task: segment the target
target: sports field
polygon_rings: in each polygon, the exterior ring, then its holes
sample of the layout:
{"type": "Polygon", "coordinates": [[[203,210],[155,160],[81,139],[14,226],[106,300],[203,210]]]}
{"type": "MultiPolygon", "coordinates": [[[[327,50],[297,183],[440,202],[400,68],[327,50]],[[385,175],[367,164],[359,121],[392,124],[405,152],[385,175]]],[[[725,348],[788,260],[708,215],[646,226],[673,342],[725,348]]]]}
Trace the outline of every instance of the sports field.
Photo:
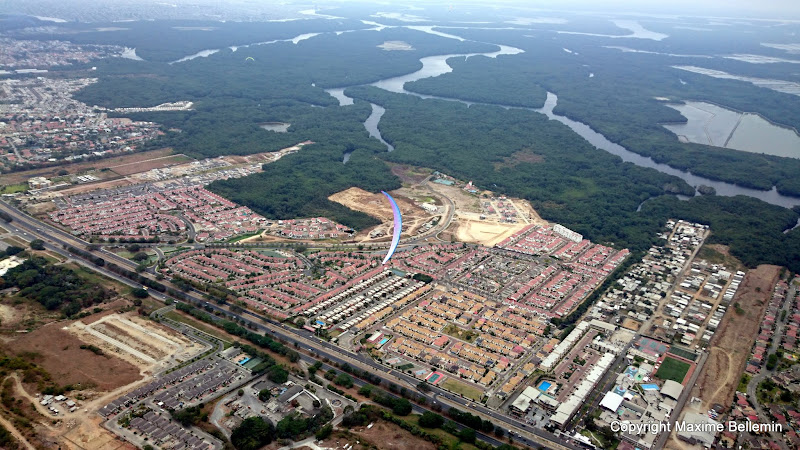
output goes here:
{"type": "Polygon", "coordinates": [[[674,359],[675,358],[666,357],[656,373],[655,376],[663,380],[671,380],[682,383],[687,372],[691,364],[685,362],[674,359]]]}

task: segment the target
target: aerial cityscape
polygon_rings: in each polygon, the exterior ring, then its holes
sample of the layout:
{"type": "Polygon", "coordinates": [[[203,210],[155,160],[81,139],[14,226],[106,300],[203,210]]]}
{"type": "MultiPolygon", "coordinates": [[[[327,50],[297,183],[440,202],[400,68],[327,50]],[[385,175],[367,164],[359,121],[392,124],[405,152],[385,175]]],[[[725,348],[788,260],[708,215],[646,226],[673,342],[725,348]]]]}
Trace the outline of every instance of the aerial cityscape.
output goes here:
{"type": "Polygon", "coordinates": [[[322,4],[290,1],[8,0],[0,5],[0,450],[501,449],[800,449],[800,71],[800,5],[782,0],[761,2],[619,1],[380,2],[337,0],[322,4]]]}

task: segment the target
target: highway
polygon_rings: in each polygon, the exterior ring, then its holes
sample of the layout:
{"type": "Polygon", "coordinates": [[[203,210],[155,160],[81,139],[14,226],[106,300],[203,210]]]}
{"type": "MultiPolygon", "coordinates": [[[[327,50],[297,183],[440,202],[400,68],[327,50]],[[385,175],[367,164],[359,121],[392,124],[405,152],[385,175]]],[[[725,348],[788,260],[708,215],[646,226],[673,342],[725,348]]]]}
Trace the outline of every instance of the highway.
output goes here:
{"type": "MultiPolygon", "coordinates": [[[[400,384],[415,390],[419,380],[398,371],[389,370],[368,357],[345,350],[326,341],[318,339],[306,330],[294,328],[273,320],[265,318],[245,309],[241,316],[192,293],[185,293],[196,304],[209,308],[235,320],[242,321],[251,328],[271,335],[284,341],[341,365],[345,363],[376,374],[386,383],[400,384]]],[[[539,445],[554,449],[576,449],[580,448],[560,437],[488,408],[482,404],[467,400],[460,396],[431,385],[431,392],[424,396],[429,404],[440,403],[478,414],[506,429],[516,442],[531,446],[539,445]]],[[[32,238],[38,238],[44,240],[46,249],[78,262],[82,265],[129,286],[142,288],[142,285],[88,262],[83,261],[63,248],[64,245],[83,246],[88,244],[63,231],[35,219],[0,200],[0,210],[12,215],[13,221],[5,226],[12,231],[26,233],[32,238]]],[[[132,269],[136,268],[136,263],[104,250],[99,250],[94,253],[120,266],[132,269]]],[[[164,301],[168,296],[150,289],[149,293],[158,300],[164,301]]]]}

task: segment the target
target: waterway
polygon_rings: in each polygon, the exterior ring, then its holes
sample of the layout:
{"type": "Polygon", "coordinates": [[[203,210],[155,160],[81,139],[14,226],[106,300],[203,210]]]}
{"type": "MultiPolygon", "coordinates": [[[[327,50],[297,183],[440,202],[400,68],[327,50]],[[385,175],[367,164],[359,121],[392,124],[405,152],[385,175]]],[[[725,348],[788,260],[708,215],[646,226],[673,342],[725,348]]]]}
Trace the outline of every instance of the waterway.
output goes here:
{"type": "Polygon", "coordinates": [[[800,217],[797,222],[794,226],[783,231],[784,234],[787,234],[791,231],[795,229],[800,228],[800,217]]]}
{"type": "Polygon", "coordinates": [[[378,139],[381,142],[387,147],[387,151],[390,152],[394,150],[393,146],[384,140],[378,128],[379,123],[386,111],[384,107],[371,103],[372,111],[369,117],[365,120],[364,125],[371,137],[378,139]]]}
{"type": "Polygon", "coordinates": [[[688,121],[684,124],[664,124],[665,127],[677,135],[682,142],[690,142],[751,152],[800,159],[800,135],[792,129],[775,125],[756,114],[742,113],[704,102],[687,102],[683,105],[668,104],[668,106],[679,111],[688,121]]]}
{"type": "Polygon", "coordinates": [[[284,133],[288,131],[288,129],[291,125],[290,123],[276,122],[268,122],[259,125],[262,129],[275,132],[284,133]]]}
{"type": "MultiPolygon", "coordinates": [[[[610,141],[604,136],[585,124],[553,113],[558,100],[556,93],[548,92],[544,106],[538,109],[513,107],[509,105],[493,105],[509,109],[526,109],[540,113],[567,126],[595,147],[618,156],[625,162],[629,162],[638,166],[652,168],[661,172],[681,178],[691,186],[696,187],[700,185],[710,186],[716,190],[716,195],[723,196],[746,195],[773,204],[788,208],[800,205],[800,198],[780,195],[775,187],[768,191],[757,190],[738,186],[734,184],[714,180],[674,168],[628,150],[620,145],[610,141]]],[[[438,76],[453,71],[446,61],[453,57],[469,57],[479,55],[493,57],[523,53],[521,49],[497,44],[501,49],[491,53],[453,54],[432,56],[421,58],[422,68],[412,73],[377,81],[370,85],[392,92],[418,96],[424,98],[434,98],[464,103],[468,106],[475,103],[458,99],[437,97],[417,94],[404,89],[405,83],[438,76]]],[[[387,145],[390,152],[394,148],[383,139],[378,128],[380,118],[385,114],[385,109],[378,105],[373,105],[373,112],[365,122],[365,126],[371,135],[387,145]]],[[[340,105],[351,104],[353,100],[343,94],[344,88],[325,90],[340,101],[340,105]]],[[[346,161],[350,155],[345,155],[346,161]]]]}
{"type": "Polygon", "coordinates": [[[120,55],[120,57],[127,59],[135,60],[140,61],[144,61],[143,59],[136,54],[136,49],[134,48],[129,48],[125,47],[120,55]]]}
{"type": "Polygon", "coordinates": [[[168,64],[178,63],[187,61],[201,57],[207,57],[216,53],[219,52],[219,49],[210,49],[206,50],[203,50],[191,55],[189,55],[173,61],[168,64]]]}
{"type": "Polygon", "coordinates": [[[499,50],[494,52],[482,53],[455,54],[439,55],[420,58],[423,67],[415,72],[408,74],[381,80],[371,84],[371,85],[391,92],[416,95],[404,89],[405,83],[416,81],[425,78],[436,77],[451,72],[452,68],[447,64],[447,60],[451,58],[467,58],[475,56],[483,56],[494,58],[503,55],[512,55],[523,53],[525,50],[509,46],[498,44],[499,50]]]}
{"type": "Polygon", "coordinates": [[[756,198],[769,203],[789,208],[800,204],[800,198],[780,195],[775,188],[769,191],[765,191],[741,187],[733,184],[706,178],[653,161],[651,157],[646,157],[630,151],[618,144],[612,142],[586,124],[552,113],[557,103],[557,95],[548,92],[545,107],[535,110],[546,115],[552,120],[558,121],[566,125],[594,146],[620,157],[623,161],[632,163],[638,166],[652,168],[664,173],[676,176],[682,179],[692,186],[706,185],[714,188],[718,196],[729,196],[744,195],[756,198]]]}
{"type": "Polygon", "coordinates": [[[779,92],[800,96],[800,83],[783,80],[767,79],[755,77],[741,76],[718,70],[705,68],[694,66],[671,66],[674,68],[682,70],[722,79],[730,79],[748,82],[756,86],[773,90],[779,92]]]}

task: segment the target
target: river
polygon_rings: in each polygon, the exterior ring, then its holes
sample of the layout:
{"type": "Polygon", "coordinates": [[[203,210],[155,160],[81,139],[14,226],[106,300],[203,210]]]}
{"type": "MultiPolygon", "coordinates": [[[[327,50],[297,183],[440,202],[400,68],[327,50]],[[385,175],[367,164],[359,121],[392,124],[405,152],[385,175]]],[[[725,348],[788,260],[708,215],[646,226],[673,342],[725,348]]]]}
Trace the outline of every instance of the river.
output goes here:
{"type": "MultiPolygon", "coordinates": [[[[800,205],[800,198],[780,195],[775,187],[768,191],[757,190],[707,178],[674,168],[628,150],[620,145],[610,141],[604,136],[585,124],[553,113],[558,100],[556,94],[548,92],[546,101],[543,107],[538,109],[516,107],[508,105],[493,105],[509,109],[526,109],[544,114],[550,119],[563,123],[595,147],[618,156],[625,162],[629,162],[638,166],[652,168],[664,173],[681,178],[693,187],[704,185],[712,187],[716,190],[716,195],[723,196],[743,195],[757,198],[768,203],[788,208],[800,205]]],[[[464,103],[468,106],[475,103],[458,99],[421,95],[404,89],[405,83],[425,78],[435,77],[453,71],[446,61],[450,57],[471,57],[479,54],[451,54],[425,57],[420,59],[423,65],[421,69],[409,74],[377,81],[371,85],[392,92],[418,96],[424,98],[434,98],[464,103]]],[[[393,149],[383,138],[378,128],[379,121],[385,112],[384,108],[373,104],[373,112],[365,122],[365,126],[371,135],[393,149]]],[[[327,90],[330,94],[338,99],[341,104],[350,104],[353,100],[344,94],[344,88],[327,90]]],[[[499,51],[481,55],[494,57],[504,54],[517,54],[523,50],[501,45],[499,51]]]]}

